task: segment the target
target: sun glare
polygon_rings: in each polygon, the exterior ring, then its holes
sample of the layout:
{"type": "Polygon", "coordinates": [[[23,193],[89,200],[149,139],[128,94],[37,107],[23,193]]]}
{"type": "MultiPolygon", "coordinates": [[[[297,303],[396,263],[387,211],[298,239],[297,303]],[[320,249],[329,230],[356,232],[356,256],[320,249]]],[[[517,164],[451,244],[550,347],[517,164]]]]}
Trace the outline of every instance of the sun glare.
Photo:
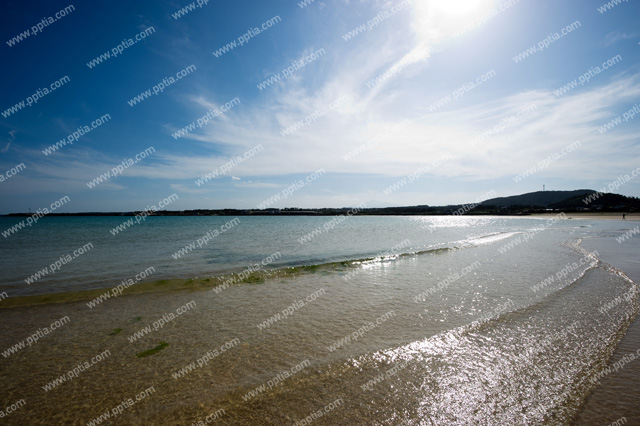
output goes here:
{"type": "Polygon", "coordinates": [[[433,8],[448,16],[454,17],[459,16],[459,17],[466,16],[470,14],[478,12],[485,8],[486,4],[492,2],[485,0],[433,0],[431,4],[433,8]]]}
{"type": "Polygon", "coordinates": [[[456,34],[463,33],[475,27],[485,15],[490,13],[496,5],[497,0],[424,0],[414,2],[414,30],[424,45],[431,45],[436,44],[456,34]]]}

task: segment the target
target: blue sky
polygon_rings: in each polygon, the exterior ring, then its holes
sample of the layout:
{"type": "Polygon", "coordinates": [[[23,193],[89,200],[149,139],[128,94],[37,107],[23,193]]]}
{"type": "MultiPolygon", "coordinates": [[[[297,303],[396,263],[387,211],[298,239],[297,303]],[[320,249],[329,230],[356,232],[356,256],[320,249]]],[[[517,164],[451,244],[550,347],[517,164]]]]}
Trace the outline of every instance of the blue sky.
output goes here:
{"type": "MultiPolygon", "coordinates": [[[[543,189],[603,188],[640,167],[640,2],[634,1],[601,0],[528,0],[356,1],[352,0],[226,1],[191,1],[80,2],[66,1],[7,1],[1,14],[0,147],[0,213],[41,210],[66,195],[69,199],[58,212],[142,210],[175,193],[179,198],[166,209],[221,208],[253,208],[274,196],[271,207],[327,207],[431,204],[438,205],[473,202],[491,191],[501,197],[543,189]],[[136,155],[152,147],[154,151],[136,161],[136,155]],[[64,81],[54,91],[44,94],[57,81],[64,81]],[[83,127],[96,125],[83,135],[83,127]]],[[[640,177],[632,176],[614,192],[640,196],[640,177]]]]}

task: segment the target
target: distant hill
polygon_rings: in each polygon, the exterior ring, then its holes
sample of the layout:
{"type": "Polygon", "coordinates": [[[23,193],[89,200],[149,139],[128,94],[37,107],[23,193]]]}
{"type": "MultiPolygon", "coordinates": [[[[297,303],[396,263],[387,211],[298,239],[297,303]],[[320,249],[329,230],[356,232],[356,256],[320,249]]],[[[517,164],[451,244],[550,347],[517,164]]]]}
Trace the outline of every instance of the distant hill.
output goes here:
{"type": "Polygon", "coordinates": [[[483,201],[481,205],[486,207],[493,206],[501,208],[514,207],[539,207],[557,209],[583,209],[587,208],[591,210],[606,209],[635,208],[640,208],[640,199],[612,193],[599,193],[598,191],[587,189],[567,191],[539,191],[513,196],[495,198],[483,201]]]}
{"type": "MultiPolygon", "coordinates": [[[[580,200],[598,191],[587,189],[580,189],[582,190],[564,191],[539,191],[513,196],[495,198],[483,201],[481,205],[490,206],[506,207],[513,206],[529,206],[550,207],[569,199],[574,200],[580,200]]],[[[584,203],[580,207],[587,207],[584,203]]]]}
{"type": "Polygon", "coordinates": [[[571,209],[589,207],[590,209],[607,208],[619,208],[623,206],[627,208],[633,207],[640,208],[640,199],[612,193],[595,193],[588,200],[588,205],[584,201],[585,197],[583,196],[572,197],[557,203],[550,204],[549,208],[556,208],[571,209]]]}
{"type": "MultiPolygon", "coordinates": [[[[640,198],[600,192],[588,189],[567,191],[540,191],[519,195],[489,199],[479,204],[474,203],[457,205],[435,206],[424,205],[408,206],[384,206],[383,202],[371,201],[366,208],[351,207],[303,209],[294,207],[258,209],[203,209],[176,211],[162,211],[146,212],[152,216],[210,216],[214,215],[227,216],[268,215],[315,215],[319,216],[354,215],[459,215],[463,214],[480,215],[520,215],[544,212],[548,209],[568,211],[624,211],[629,212],[640,211],[640,198]]],[[[130,212],[52,213],[48,216],[132,216],[141,215],[140,211],[130,212]]],[[[32,213],[12,213],[5,216],[22,217],[32,216],[32,213]]]]}

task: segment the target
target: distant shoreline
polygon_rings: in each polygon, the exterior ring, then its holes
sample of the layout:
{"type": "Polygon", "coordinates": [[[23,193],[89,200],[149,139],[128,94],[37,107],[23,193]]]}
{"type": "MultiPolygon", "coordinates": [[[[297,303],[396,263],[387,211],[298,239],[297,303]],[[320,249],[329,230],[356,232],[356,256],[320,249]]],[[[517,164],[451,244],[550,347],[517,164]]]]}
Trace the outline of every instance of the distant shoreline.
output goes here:
{"type": "MultiPolygon", "coordinates": [[[[577,212],[575,213],[567,213],[568,219],[576,219],[605,220],[622,220],[622,212],[577,212]]],[[[640,213],[625,213],[626,215],[625,220],[640,221],[640,213]]],[[[530,217],[536,217],[545,218],[556,215],[558,213],[552,212],[548,213],[536,213],[529,216],[530,217]]]]}
{"type": "MultiPolygon", "coordinates": [[[[379,208],[363,209],[353,212],[353,208],[327,208],[312,210],[282,210],[274,209],[269,211],[259,210],[243,210],[239,209],[211,210],[168,211],[148,212],[137,211],[129,212],[92,212],[70,213],[50,213],[39,217],[120,217],[143,216],[171,217],[250,216],[334,216],[338,215],[357,216],[494,216],[517,217],[549,217],[563,212],[574,219],[622,219],[622,213],[626,214],[627,220],[640,220],[640,212],[614,211],[600,211],[592,212],[567,209],[554,209],[553,211],[533,210],[518,212],[510,211],[506,212],[501,211],[468,212],[457,215],[448,207],[446,212],[442,210],[430,211],[415,211],[423,206],[417,206],[401,210],[397,208],[379,208]]],[[[36,214],[28,213],[11,213],[2,215],[0,217],[12,217],[16,218],[36,216],[36,214]]],[[[445,209],[436,207],[432,209],[445,209]]]]}

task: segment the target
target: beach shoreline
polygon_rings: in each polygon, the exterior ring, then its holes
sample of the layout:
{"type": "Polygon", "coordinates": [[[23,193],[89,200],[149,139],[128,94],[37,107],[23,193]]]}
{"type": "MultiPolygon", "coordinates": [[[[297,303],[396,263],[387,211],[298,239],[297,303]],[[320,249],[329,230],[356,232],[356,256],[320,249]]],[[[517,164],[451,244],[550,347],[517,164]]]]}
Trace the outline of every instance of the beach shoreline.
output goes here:
{"type": "MultiPolygon", "coordinates": [[[[568,219],[593,220],[618,220],[622,221],[622,213],[606,212],[579,212],[575,213],[565,213],[568,219]]],[[[525,217],[542,218],[548,218],[553,217],[559,214],[559,212],[551,212],[547,213],[536,213],[525,217]]],[[[640,213],[637,213],[625,213],[625,220],[636,221],[640,221],[640,213]]],[[[509,216],[512,217],[521,217],[519,216],[509,216]]]]}
{"type": "MultiPolygon", "coordinates": [[[[95,300],[108,293],[104,300],[132,295],[191,291],[213,291],[217,287],[225,288],[229,285],[250,283],[262,284],[267,278],[291,276],[295,276],[305,272],[312,272],[318,269],[329,269],[339,265],[347,268],[356,266],[361,262],[371,260],[373,258],[362,258],[335,262],[328,262],[320,264],[305,264],[279,267],[274,269],[252,271],[246,275],[243,271],[215,274],[209,276],[193,277],[180,277],[142,281],[130,286],[118,286],[71,291],[54,292],[38,294],[13,296],[5,299],[0,304],[0,310],[20,307],[39,306],[64,303],[83,302],[95,300]]],[[[566,220],[596,220],[609,221],[616,220],[623,221],[621,214],[609,212],[597,213],[569,213],[566,220]]],[[[532,218],[547,219],[558,216],[558,211],[547,213],[538,213],[525,216],[504,216],[511,218],[532,218]]],[[[626,214],[626,220],[633,221],[640,221],[640,213],[626,214]]]]}

